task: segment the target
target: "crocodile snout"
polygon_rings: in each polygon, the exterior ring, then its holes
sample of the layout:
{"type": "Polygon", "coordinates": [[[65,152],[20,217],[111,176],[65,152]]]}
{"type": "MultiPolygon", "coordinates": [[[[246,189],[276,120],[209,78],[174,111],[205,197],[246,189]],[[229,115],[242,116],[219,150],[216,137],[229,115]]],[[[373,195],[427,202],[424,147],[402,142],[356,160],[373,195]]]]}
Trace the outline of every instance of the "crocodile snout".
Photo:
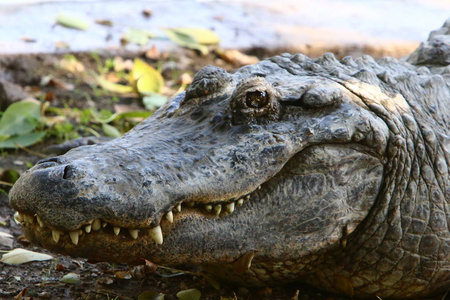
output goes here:
{"type": "Polygon", "coordinates": [[[84,177],[82,169],[75,164],[68,164],[59,158],[50,158],[41,161],[35,166],[23,174],[12,189],[10,193],[11,205],[17,210],[23,213],[31,215],[39,215],[41,219],[52,223],[55,227],[68,226],[75,226],[84,219],[81,214],[75,212],[75,208],[80,205],[80,190],[79,179],[84,177]],[[72,224],[68,224],[68,219],[72,219],[74,216],[76,220],[72,224]],[[62,208],[65,213],[63,217],[58,213],[62,208]]]}

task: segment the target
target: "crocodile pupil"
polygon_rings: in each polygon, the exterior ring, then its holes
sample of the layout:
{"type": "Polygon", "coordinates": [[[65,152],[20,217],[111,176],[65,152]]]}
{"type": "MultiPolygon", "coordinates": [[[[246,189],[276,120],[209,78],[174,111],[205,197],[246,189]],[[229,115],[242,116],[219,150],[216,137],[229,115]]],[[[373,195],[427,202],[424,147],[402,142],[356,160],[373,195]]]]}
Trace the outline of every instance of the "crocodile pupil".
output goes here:
{"type": "Polygon", "coordinates": [[[268,96],[266,92],[264,91],[255,91],[253,92],[247,92],[246,95],[246,105],[250,108],[261,108],[267,105],[268,101],[268,96]]]}

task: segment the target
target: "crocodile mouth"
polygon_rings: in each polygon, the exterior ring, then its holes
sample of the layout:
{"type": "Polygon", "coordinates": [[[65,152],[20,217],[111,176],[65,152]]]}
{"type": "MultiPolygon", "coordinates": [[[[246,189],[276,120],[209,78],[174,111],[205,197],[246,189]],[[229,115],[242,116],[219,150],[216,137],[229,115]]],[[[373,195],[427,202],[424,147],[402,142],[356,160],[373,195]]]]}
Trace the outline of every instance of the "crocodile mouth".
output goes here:
{"type": "Polygon", "coordinates": [[[196,213],[208,218],[220,218],[224,216],[233,214],[239,207],[244,205],[246,201],[250,201],[254,193],[261,189],[261,185],[255,190],[240,197],[220,201],[208,202],[197,202],[188,200],[182,201],[172,207],[169,211],[160,213],[159,224],[156,226],[145,228],[126,228],[115,225],[113,222],[99,218],[94,219],[87,222],[80,226],[77,230],[67,231],[57,229],[43,222],[41,218],[38,214],[32,214],[17,212],[14,216],[15,220],[20,223],[23,228],[29,228],[33,232],[40,231],[39,235],[51,237],[55,244],[61,243],[62,239],[69,239],[72,244],[76,246],[83,240],[83,236],[96,232],[133,240],[146,237],[150,237],[155,243],[161,245],[164,240],[163,226],[164,222],[169,226],[178,218],[183,218],[183,212],[196,213]]]}

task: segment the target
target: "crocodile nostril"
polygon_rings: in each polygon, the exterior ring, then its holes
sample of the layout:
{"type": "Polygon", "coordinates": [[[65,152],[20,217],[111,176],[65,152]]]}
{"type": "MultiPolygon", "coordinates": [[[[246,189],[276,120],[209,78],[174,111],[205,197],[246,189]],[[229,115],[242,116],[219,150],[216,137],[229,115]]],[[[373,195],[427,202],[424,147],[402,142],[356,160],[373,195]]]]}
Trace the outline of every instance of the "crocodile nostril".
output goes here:
{"type": "Polygon", "coordinates": [[[75,168],[69,165],[64,168],[63,177],[63,179],[71,179],[75,177],[75,168]]]}

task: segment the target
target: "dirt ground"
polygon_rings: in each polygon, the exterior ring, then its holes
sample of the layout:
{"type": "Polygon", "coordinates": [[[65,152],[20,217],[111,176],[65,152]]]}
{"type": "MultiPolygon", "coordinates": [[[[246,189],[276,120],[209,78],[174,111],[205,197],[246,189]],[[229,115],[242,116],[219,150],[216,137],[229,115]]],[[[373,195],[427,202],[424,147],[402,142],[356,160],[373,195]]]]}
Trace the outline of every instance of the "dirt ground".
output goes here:
{"type": "MultiPolygon", "coordinates": [[[[132,266],[103,263],[92,264],[85,260],[53,254],[54,260],[13,265],[0,263],[0,299],[164,299],[179,299],[175,296],[179,291],[196,288],[202,293],[201,299],[322,299],[337,300],[345,298],[325,294],[307,287],[299,285],[280,286],[255,289],[227,285],[222,282],[217,290],[196,270],[181,274],[162,272],[150,266],[132,266]],[[76,283],[61,283],[61,278],[69,273],[79,274],[80,280],[76,283]]],[[[47,95],[51,95],[51,105],[57,107],[69,106],[83,108],[93,105],[112,111],[117,103],[142,108],[139,98],[120,97],[113,103],[108,95],[95,96],[92,89],[84,82],[77,80],[66,71],[54,66],[61,59],[61,55],[26,55],[18,56],[0,57],[0,79],[16,84],[28,91],[37,87],[47,95]],[[69,91],[52,86],[40,86],[41,79],[49,74],[75,85],[77,89],[69,91]]],[[[171,77],[175,73],[188,72],[192,74],[207,64],[219,65],[229,70],[239,66],[240,62],[227,62],[213,54],[202,58],[190,50],[161,57],[164,61],[163,75],[168,81],[177,79],[171,77]]],[[[32,245],[22,235],[21,228],[13,219],[14,212],[9,205],[7,193],[0,193],[0,231],[14,235],[12,243],[0,242],[1,251],[6,251],[16,248],[22,248],[43,253],[47,252],[32,245]]],[[[3,150],[0,157],[0,180],[8,181],[6,170],[15,170],[20,173],[40,159],[44,147],[55,141],[49,140],[29,148],[33,153],[20,150],[3,150]]],[[[76,55],[83,64],[94,70],[97,63],[90,54],[85,53],[76,55]]],[[[252,52],[262,57],[268,54],[260,49],[252,52]]],[[[337,49],[341,57],[347,53],[341,49],[337,49]]],[[[1,184],[0,188],[7,192],[9,187],[1,184]]],[[[353,55],[359,51],[351,49],[353,55]]]]}

